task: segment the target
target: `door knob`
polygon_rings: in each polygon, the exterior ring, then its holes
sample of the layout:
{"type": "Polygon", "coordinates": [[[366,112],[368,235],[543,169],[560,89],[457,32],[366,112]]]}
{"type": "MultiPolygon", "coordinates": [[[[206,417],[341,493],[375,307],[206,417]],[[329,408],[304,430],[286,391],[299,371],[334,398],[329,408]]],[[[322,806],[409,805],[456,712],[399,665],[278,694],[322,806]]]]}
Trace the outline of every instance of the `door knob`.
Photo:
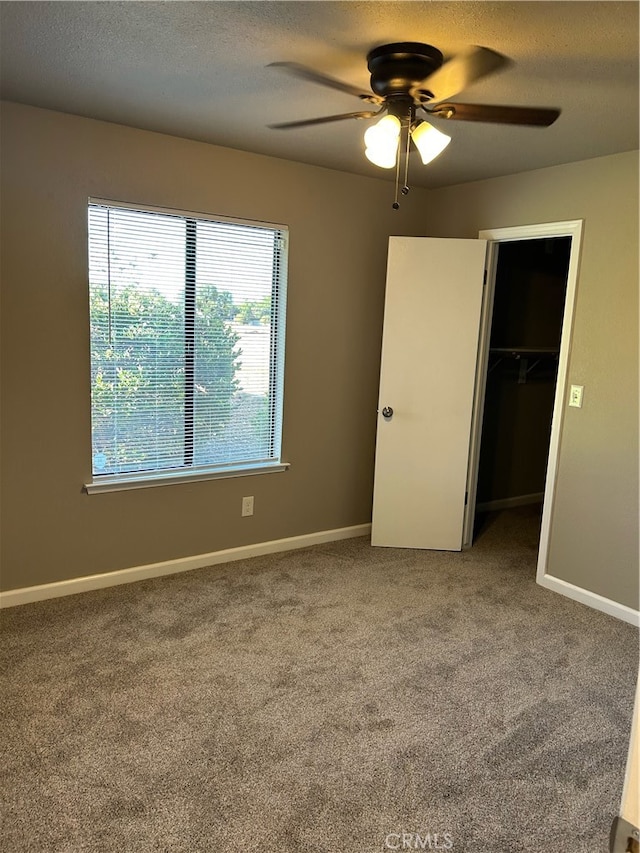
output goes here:
{"type": "Polygon", "coordinates": [[[382,414],[385,419],[389,420],[392,418],[393,414],[393,408],[388,406],[385,406],[382,410],[382,414]]]}

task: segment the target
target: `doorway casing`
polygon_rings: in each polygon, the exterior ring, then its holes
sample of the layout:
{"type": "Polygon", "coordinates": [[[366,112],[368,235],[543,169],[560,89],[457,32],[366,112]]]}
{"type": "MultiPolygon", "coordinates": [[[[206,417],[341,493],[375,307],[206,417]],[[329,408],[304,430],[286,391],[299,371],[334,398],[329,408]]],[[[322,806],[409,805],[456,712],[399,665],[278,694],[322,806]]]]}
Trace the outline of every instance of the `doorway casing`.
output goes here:
{"type": "Polygon", "coordinates": [[[559,222],[483,230],[479,232],[479,238],[487,241],[487,281],[484,294],[478,350],[476,385],[470,450],[468,492],[469,496],[463,539],[463,547],[469,547],[472,541],[476,499],[480,448],[491,327],[499,245],[504,242],[530,240],[557,237],[571,237],[571,243],[556,384],[544,496],[536,579],[539,584],[545,585],[552,517],[559,457],[559,448],[567,389],[568,368],[578,276],[583,224],[582,219],[559,222]]]}

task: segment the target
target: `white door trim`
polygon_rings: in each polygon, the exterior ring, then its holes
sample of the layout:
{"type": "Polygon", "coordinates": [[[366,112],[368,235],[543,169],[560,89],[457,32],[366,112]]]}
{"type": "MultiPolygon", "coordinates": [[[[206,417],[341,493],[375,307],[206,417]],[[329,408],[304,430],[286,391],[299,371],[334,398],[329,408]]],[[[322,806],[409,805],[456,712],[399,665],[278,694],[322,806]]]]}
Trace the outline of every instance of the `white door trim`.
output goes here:
{"type": "Polygon", "coordinates": [[[467,477],[467,490],[465,512],[463,527],[463,550],[472,546],[473,539],[477,492],[479,462],[489,351],[494,300],[497,257],[496,243],[488,239],[485,260],[484,282],[477,357],[475,383],[467,477]]]}
{"type": "MultiPolygon", "coordinates": [[[[572,238],[561,336],[561,340],[544,498],[536,579],[542,586],[547,573],[548,555],[559,458],[559,448],[567,388],[569,353],[570,355],[582,238],[583,220],[566,221],[483,230],[479,232],[479,238],[488,241],[489,251],[487,302],[492,305],[495,284],[496,262],[495,243],[566,236],[572,238]]],[[[470,461],[472,469],[469,494],[469,516],[473,518],[475,505],[480,436],[482,425],[482,412],[486,383],[486,363],[488,354],[491,313],[485,312],[484,322],[488,324],[481,334],[482,350],[479,354],[479,363],[485,366],[482,381],[478,382],[475,404],[478,408],[478,415],[474,420],[475,434],[473,438],[474,456],[470,461]]]]}

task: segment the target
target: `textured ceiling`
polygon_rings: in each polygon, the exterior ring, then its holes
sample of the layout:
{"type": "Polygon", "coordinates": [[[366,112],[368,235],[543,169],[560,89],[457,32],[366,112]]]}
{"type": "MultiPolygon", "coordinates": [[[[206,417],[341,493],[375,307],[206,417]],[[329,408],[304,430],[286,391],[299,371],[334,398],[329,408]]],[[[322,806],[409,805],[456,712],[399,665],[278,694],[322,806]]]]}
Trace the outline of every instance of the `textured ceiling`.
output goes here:
{"type": "Polygon", "coordinates": [[[435,44],[448,58],[471,43],[493,48],[514,60],[513,66],[468,88],[457,100],[469,102],[560,107],[562,117],[548,129],[451,122],[443,128],[454,140],[438,159],[425,168],[417,159],[410,169],[413,185],[442,186],[630,150],[638,147],[638,2],[298,2],[213,2],[1,2],[1,92],[5,99],[366,175],[389,176],[366,161],[361,143],[365,122],[350,121],[291,131],[269,130],[267,124],[362,109],[361,102],[346,94],[292,78],[265,65],[275,61],[297,61],[368,90],[367,51],[382,43],[411,40],[435,44]]]}

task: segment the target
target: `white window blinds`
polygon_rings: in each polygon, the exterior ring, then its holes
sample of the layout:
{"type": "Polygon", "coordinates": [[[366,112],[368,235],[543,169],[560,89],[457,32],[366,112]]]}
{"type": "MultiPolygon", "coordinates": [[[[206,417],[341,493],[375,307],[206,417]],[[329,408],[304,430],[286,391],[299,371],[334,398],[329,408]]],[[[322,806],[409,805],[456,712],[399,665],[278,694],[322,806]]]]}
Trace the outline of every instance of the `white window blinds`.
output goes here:
{"type": "Polygon", "coordinates": [[[279,462],[284,360],[284,312],[286,265],[286,229],[254,223],[216,220],[181,212],[151,210],[94,201],[89,204],[89,248],[93,469],[94,479],[143,472],[196,472],[279,462]]]}

